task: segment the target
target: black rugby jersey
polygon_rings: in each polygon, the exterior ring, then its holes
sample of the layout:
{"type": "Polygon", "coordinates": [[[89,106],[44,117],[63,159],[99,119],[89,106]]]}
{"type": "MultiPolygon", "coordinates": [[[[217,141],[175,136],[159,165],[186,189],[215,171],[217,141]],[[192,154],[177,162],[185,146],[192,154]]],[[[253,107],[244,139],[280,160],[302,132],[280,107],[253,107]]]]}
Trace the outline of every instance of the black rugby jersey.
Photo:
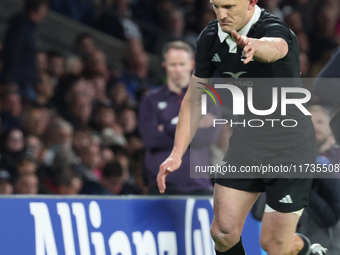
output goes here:
{"type": "Polygon", "coordinates": [[[195,68],[194,75],[200,78],[223,77],[230,77],[234,74],[243,72],[239,78],[250,77],[260,77],[291,78],[300,76],[299,59],[299,47],[297,39],[294,34],[285,23],[275,16],[262,9],[260,19],[252,26],[247,35],[249,37],[259,39],[263,37],[278,37],[283,39],[287,42],[289,49],[288,54],[283,58],[273,63],[261,63],[257,61],[252,61],[247,64],[244,64],[243,48],[237,47],[237,53],[229,53],[229,46],[224,40],[221,44],[218,34],[218,24],[217,20],[210,22],[206,28],[201,33],[198,39],[197,44],[195,60],[195,68]]]}
{"type": "MultiPolygon", "coordinates": [[[[211,21],[208,25],[202,32],[198,38],[195,59],[195,66],[194,75],[200,78],[227,78],[238,81],[253,81],[253,103],[255,108],[265,110],[270,108],[272,104],[272,87],[278,87],[279,92],[277,97],[280,97],[280,89],[283,87],[301,87],[299,60],[299,47],[297,39],[295,35],[284,22],[275,16],[262,9],[260,17],[252,26],[247,34],[249,38],[275,37],[282,38],[287,42],[289,49],[287,55],[283,58],[271,63],[263,63],[253,60],[247,64],[243,64],[244,58],[242,48],[238,47],[236,53],[230,53],[228,44],[225,40],[221,43],[218,33],[218,24],[217,20],[211,21]],[[272,83],[266,79],[266,82],[258,82],[261,78],[293,78],[286,84],[286,80],[276,83],[272,83]]],[[[259,116],[251,113],[247,107],[247,86],[243,86],[241,82],[239,86],[235,83],[243,92],[245,96],[245,114],[240,116],[233,116],[234,122],[241,122],[245,121],[246,125],[233,125],[234,132],[231,142],[234,146],[239,147],[249,143],[272,148],[285,148],[294,146],[303,142],[309,139],[313,136],[314,132],[310,116],[304,114],[294,105],[287,105],[287,115],[281,116],[281,105],[279,101],[277,109],[273,114],[265,116],[259,116]],[[280,122],[288,119],[294,119],[299,124],[295,127],[284,127],[280,122]],[[248,120],[259,120],[263,120],[264,126],[257,128],[248,126],[248,120]],[[266,119],[278,119],[281,121],[276,121],[274,126],[272,121],[266,121],[266,119]]],[[[290,93],[288,98],[301,98],[301,94],[290,93]]],[[[259,121],[253,121],[252,124],[259,124],[259,121]]],[[[230,99],[223,103],[230,104],[230,99]]],[[[284,122],[290,125],[293,123],[284,122]]]]}

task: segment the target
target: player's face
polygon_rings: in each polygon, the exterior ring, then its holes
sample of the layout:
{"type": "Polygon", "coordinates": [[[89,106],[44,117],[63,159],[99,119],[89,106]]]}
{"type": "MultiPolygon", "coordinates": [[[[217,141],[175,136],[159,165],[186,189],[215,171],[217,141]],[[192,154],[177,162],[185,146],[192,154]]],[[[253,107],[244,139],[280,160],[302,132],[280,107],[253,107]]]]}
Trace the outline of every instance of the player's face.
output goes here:
{"type": "Polygon", "coordinates": [[[323,144],[328,141],[328,140],[332,134],[329,124],[329,118],[326,114],[321,111],[313,111],[311,112],[312,116],[312,120],[314,127],[315,130],[317,143],[319,146],[323,144]]]}
{"type": "Polygon", "coordinates": [[[239,31],[241,29],[246,25],[251,18],[253,12],[252,11],[255,5],[256,1],[252,0],[210,0],[216,15],[218,21],[220,26],[223,31],[229,33],[233,30],[239,31]]]}
{"type": "Polygon", "coordinates": [[[189,83],[190,78],[192,69],[193,69],[193,61],[190,56],[188,52],[186,50],[178,49],[170,49],[165,55],[165,59],[163,63],[163,65],[166,69],[167,77],[169,85],[175,85],[182,88],[186,87],[189,83]]]}

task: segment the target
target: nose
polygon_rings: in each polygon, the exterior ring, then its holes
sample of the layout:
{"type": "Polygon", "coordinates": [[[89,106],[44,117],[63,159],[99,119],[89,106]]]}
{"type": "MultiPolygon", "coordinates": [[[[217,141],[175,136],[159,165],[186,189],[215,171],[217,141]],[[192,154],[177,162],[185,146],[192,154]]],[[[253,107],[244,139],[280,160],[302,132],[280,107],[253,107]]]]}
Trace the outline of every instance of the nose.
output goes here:
{"type": "Polygon", "coordinates": [[[217,19],[222,21],[226,19],[228,17],[227,12],[226,10],[222,8],[218,8],[216,12],[217,18],[217,19]]]}
{"type": "Polygon", "coordinates": [[[181,65],[176,65],[175,68],[176,73],[180,73],[182,69],[181,65]]]}

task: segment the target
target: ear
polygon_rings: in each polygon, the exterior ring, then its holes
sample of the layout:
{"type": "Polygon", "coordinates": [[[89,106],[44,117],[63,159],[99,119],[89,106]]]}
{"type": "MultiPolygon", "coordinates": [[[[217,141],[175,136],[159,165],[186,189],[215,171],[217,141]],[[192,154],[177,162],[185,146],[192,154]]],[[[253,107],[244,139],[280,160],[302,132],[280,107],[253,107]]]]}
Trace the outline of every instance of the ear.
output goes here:
{"type": "Polygon", "coordinates": [[[164,69],[166,66],[166,65],[165,61],[162,61],[161,65],[164,69]]]}
{"type": "Polygon", "coordinates": [[[249,3],[248,10],[252,10],[255,6],[257,4],[258,0],[249,0],[249,3]]]}
{"type": "Polygon", "coordinates": [[[195,61],[193,59],[191,62],[191,71],[193,71],[195,66],[195,61]]]}

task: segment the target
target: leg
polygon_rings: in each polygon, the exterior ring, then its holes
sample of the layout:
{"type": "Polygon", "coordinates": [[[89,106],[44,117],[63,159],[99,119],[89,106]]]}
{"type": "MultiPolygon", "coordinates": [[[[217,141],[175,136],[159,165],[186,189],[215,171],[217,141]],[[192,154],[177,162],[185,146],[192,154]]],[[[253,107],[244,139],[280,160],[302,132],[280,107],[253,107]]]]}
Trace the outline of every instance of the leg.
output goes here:
{"type": "Polygon", "coordinates": [[[240,241],[240,238],[244,223],[249,212],[260,193],[254,192],[249,192],[238,190],[220,185],[216,183],[214,190],[214,217],[211,228],[211,234],[213,239],[215,243],[215,249],[220,252],[224,252],[228,250],[240,241]]]}
{"type": "Polygon", "coordinates": [[[297,235],[293,233],[295,233],[297,224],[299,219],[299,215],[292,213],[283,213],[276,211],[272,212],[265,212],[263,218],[262,222],[261,237],[261,244],[264,250],[270,255],[296,255],[303,248],[304,244],[303,240],[297,235]]]}

